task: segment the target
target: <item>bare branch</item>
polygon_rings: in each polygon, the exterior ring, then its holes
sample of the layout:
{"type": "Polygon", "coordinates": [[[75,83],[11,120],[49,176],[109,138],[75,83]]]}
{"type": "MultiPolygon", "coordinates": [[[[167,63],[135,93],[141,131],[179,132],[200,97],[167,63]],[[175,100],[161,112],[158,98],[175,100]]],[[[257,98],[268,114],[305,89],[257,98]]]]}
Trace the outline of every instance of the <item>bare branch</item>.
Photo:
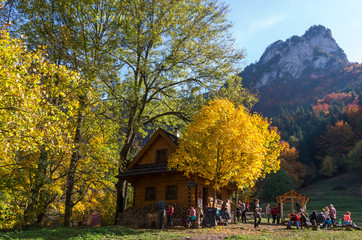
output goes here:
{"type": "Polygon", "coordinates": [[[166,112],[161,114],[160,114],[148,119],[148,120],[144,122],[144,125],[146,125],[153,122],[155,120],[161,117],[166,116],[173,116],[171,115],[179,117],[180,119],[188,123],[189,122],[192,120],[180,112],[166,112]]]}

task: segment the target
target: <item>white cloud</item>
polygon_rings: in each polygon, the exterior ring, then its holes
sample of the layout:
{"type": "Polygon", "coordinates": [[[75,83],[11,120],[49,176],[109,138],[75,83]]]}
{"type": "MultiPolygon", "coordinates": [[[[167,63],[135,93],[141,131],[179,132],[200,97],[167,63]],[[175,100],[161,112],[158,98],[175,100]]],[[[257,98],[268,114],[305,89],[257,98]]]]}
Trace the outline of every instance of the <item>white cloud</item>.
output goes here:
{"type": "Polygon", "coordinates": [[[248,30],[249,34],[264,30],[273,26],[274,25],[279,23],[286,19],[287,16],[285,14],[281,14],[279,15],[269,16],[269,17],[256,20],[257,21],[252,21],[248,26],[248,30]]]}

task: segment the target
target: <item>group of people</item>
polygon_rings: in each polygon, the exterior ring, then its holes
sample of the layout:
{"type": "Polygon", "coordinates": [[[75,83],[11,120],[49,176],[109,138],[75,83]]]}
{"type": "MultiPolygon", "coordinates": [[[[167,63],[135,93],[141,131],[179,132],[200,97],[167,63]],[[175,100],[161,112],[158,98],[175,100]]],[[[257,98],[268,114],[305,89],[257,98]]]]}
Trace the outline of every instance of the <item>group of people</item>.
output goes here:
{"type": "MultiPolygon", "coordinates": [[[[216,220],[219,222],[216,222],[220,225],[227,225],[229,220],[231,217],[230,211],[229,210],[227,206],[227,202],[224,201],[221,206],[220,210],[217,210],[216,213],[216,220]]],[[[210,207],[212,207],[211,204],[210,207]]]]}
{"type": "MultiPolygon", "coordinates": [[[[337,227],[336,210],[332,204],[323,208],[323,212],[318,213],[314,210],[309,217],[303,209],[298,209],[299,211],[290,214],[290,219],[288,223],[288,229],[294,224],[298,229],[304,226],[308,229],[310,225],[320,226],[322,228],[331,228],[332,225],[337,227]]],[[[270,207],[270,204],[267,204],[265,214],[266,212],[267,223],[270,224],[270,218],[273,218],[272,224],[280,224],[281,215],[280,214],[280,205],[270,207]]],[[[250,204],[239,201],[236,210],[236,214],[237,220],[246,223],[246,214],[250,209],[250,204]]],[[[262,209],[260,206],[259,201],[257,198],[253,204],[254,228],[258,228],[261,221],[261,215],[262,209]]],[[[166,211],[166,205],[162,200],[157,203],[158,215],[158,224],[159,228],[164,228],[164,218],[166,211]]],[[[225,201],[221,207],[220,211],[217,211],[216,218],[221,222],[227,222],[230,218],[230,214],[225,201]]],[[[191,205],[188,218],[186,218],[184,224],[188,227],[192,225],[191,223],[196,220],[196,209],[191,205]]],[[[343,218],[343,223],[340,218],[338,223],[342,226],[350,225],[356,227],[356,226],[351,219],[351,213],[348,211],[343,218]]],[[[171,228],[173,224],[172,219],[174,208],[171,204],[168,204],[167,221],[167,227],[171,228]]],[[[201,215],[202,217],[202,210],[200,210],[201,215]]]]}
{"type": "MultiPolygon", "coordinates": [[[[288,223],[288,227],[291,228],[291,225],[295,225],[298,229],[304,227],[302,226],[309,228],[310,225],[318,225],[321,227],[331,228],[332,225],[337,227],[337,215],[336,210],[332,204],[323,208],[323,212],[319,214],[314,210],[309,218],[308,215],[300,206],[297,206],[297,212],[290,214],[290,219],[288,223]]],[[[265,211],[266,216],[268,225],[270,222],[271,217],[273,219],[272,224],[280,224],[281,214],[280,205],[274,205],[270,208],[270,204],[267,204],[265,211]]],[[[254,203],[254,228],[258,228],[261,221],[261,215],[262,209],[260,206],[259,201],[257,198],[254,203]]],[[[250,211],[247,206],[239,201],[238,207],[236,212],[238,221],[240,221],[240,215],[242,218],[242,222],[246,222],[246,211],[250,211]]],[[[348,226],[346,225],[356,226],[352,221],[350,217],[351,213],[347,212],[343,218],[343,222],[339,219],[339,224],[342,226],[348,226]]]]}
{"type": "Polygon", "coordinates": [[[280,224],[281,214],[280,208],[280,204],[279,203],[276,207],[275,203],[271,208],[269,203],[268,205],[267,203],[266,212],[266,216],[268,225],[270,222],[270,218],[272,218],[272,224],[280,224]]]}
{"type": "MultiPolygon", "coordinates": [[[[196,220],[196,218],[197,210],[201,218],[203,218],[203,210],[200,208],[195,209],[194,205],[189,207],[189,213],[187,217],[182,219],[183,225],[186,227],[192,227],[193,224],[196,220]]],[[[223,202],[221,206],[221,209],[216,210],[216,220],[217,220],[222,223],[227,223],[228,221],[231,217],[230,211],[229,211],[227,206],[227,202],[223,202]]],[[[157,223],[158,228],[162,229],[166,226],[164,226],[166,211],[166,205],[164,201],[160,200],[161,201],[157,202],[156,207],[158,211],[158,225],[157,223]]],[[[165,225],[169,228],[172,228],[173,224],[173,220],[174,208],[172,204],[166,204],[168,205],[167,216],[167,225],[165,225]]],[[[208,207],[213,207],[209,205],[208,207]]]]}
{"type": "Polygon", "coordinates": [[[310,217],[310,223],[313,225],[321,225],[321,227],[325,227],[329,228],[333,225],[334,226],[336,226],[336,210],[333,205],[334,204],[330,204],[329,207],[327,206],[323,208],[323,211],[318,214],[316,213],[318,212],[314,211],[313,212],[310,217]]]}
{"type": "MultiPolygon", "coordinates": [[[[160,200],[157,204],[156,206],[158,211],[158,228],[162,229],[166,226],[164,226],[166,211],[166,205],[164,201],[162,200],[160,200]]],[[[184,220],[184,225],[189,227],[192,225],[192,221],[195,221],[196,219],[196,210],[192,205],[190,208],[189,217],[185,219],[184,220]]],[[[167,217],[167,226],[168,228],[172,228],[173,224],[173,220],[174,208],[172,204],[168,204],[167,217]]]]}
{"type": "Polygon", "coordinates": [[[288,223],[288,228],[291,228],[292,224],[296,225],[298,231],[299,227],[302,228],[303,226],[309,229],[310,223],[310,222],[306,213],[302,211],[298,213],[291,213],[290,215],[290,219],[288,223]]]}
{"type": "Polygon", "coordinates": [[[313,211],[309,218],[309,220],[307,215],[303,210],[297,213],[291,213],[290,215],[290,219],[288,225],[290,229],[292,224],[296,225],[297,229],[300,227],[306,226],[308,229],[310,225],[318,226],[321,228],[326,228],[330,229],[333,225],[336,228],[337,224],[341,226],[348,226],[346,225],[356,226],[352,221],[350,215],[352,214],[348,211],[344,216],[343,219],[343,223],[341,219],[340,219],[338,223],[336,218],[337,214],[336,215],[336,210],[333,205],[334,204],[330,204],[329,207],[327,206],[323,208],[323,211],[318,214],[317,213],[316,211],[313,211]]]}
{"type": "Polygon", "coordinates": [[[240,221],[240,218],[243,223],[246,223],[246,212],[249,211],[249,205],[248,203],[244,203],[240,201],[238,201],[238,205],[236,209],[236,213],[237,221],[240,221]]]}
{"type": "MultiPolygon", "coordinates": [[[[269,224],[270,222],[271,217],[273,220],[272,224],[279,224],[280,222],[280,205],[277,206],[275,205],[271,208],[269,203],[266,208],[266,217],[269,224]]],[[[251,210],[250,209],[250,204],[239,201],[237,206],[236,213],[237,221],[240,221],[240,217],[242,222],[242,223],[246,223],[246,213],[251,210]]],[[[251,211],[253,211],[254,223],[254,228],[258,228],[260,224],[261,220],[261,218],[262,208],[260,207],[259,200],[257,199],[251,204],[253,208],[251,211]]]]}

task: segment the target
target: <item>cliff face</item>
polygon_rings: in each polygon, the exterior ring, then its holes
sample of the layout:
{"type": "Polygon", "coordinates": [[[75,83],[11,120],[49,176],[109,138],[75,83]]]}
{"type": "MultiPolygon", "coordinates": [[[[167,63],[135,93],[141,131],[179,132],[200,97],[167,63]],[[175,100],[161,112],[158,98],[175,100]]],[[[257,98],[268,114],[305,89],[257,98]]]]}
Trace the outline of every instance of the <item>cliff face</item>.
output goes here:
{"type": "Polygon", "coordinates": [[[303,36],[294,36],[286,40],[285,42],[280,40],[268,46],[258,62],[247,66],[244,71],[240,74],[243,78],[243,82],[246,87],[253,88],[258,88],[276,83],[285,83],[292,80],[296,80],[310,76],[324,73],[334,69],[343,68],[348,62],[346,55],[333,38],[330,30],[320,25],[310,27],[303,36]]]}

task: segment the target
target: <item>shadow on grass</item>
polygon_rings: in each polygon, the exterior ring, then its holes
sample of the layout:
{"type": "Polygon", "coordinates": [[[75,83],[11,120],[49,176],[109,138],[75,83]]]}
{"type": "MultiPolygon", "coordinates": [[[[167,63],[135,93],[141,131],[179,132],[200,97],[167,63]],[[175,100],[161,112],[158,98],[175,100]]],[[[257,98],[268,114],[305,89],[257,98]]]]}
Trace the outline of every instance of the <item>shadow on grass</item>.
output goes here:
{"type": "Polygon", "coordinates": [[[125,236],[137,235],[153,231],[151,230],[141,231],[125,228],[121,226],[106,226],[102,227],[96,227],[98,228],[90,227],[64,228],[64,227],[51,228],[47,228],[31,229],[22,231],[0,232],[0,239],[40,239],[53,240],[64,239],[75,239],[79,240],[84,239],[96,239],[105,238],[120,239],[125,236]]]}

